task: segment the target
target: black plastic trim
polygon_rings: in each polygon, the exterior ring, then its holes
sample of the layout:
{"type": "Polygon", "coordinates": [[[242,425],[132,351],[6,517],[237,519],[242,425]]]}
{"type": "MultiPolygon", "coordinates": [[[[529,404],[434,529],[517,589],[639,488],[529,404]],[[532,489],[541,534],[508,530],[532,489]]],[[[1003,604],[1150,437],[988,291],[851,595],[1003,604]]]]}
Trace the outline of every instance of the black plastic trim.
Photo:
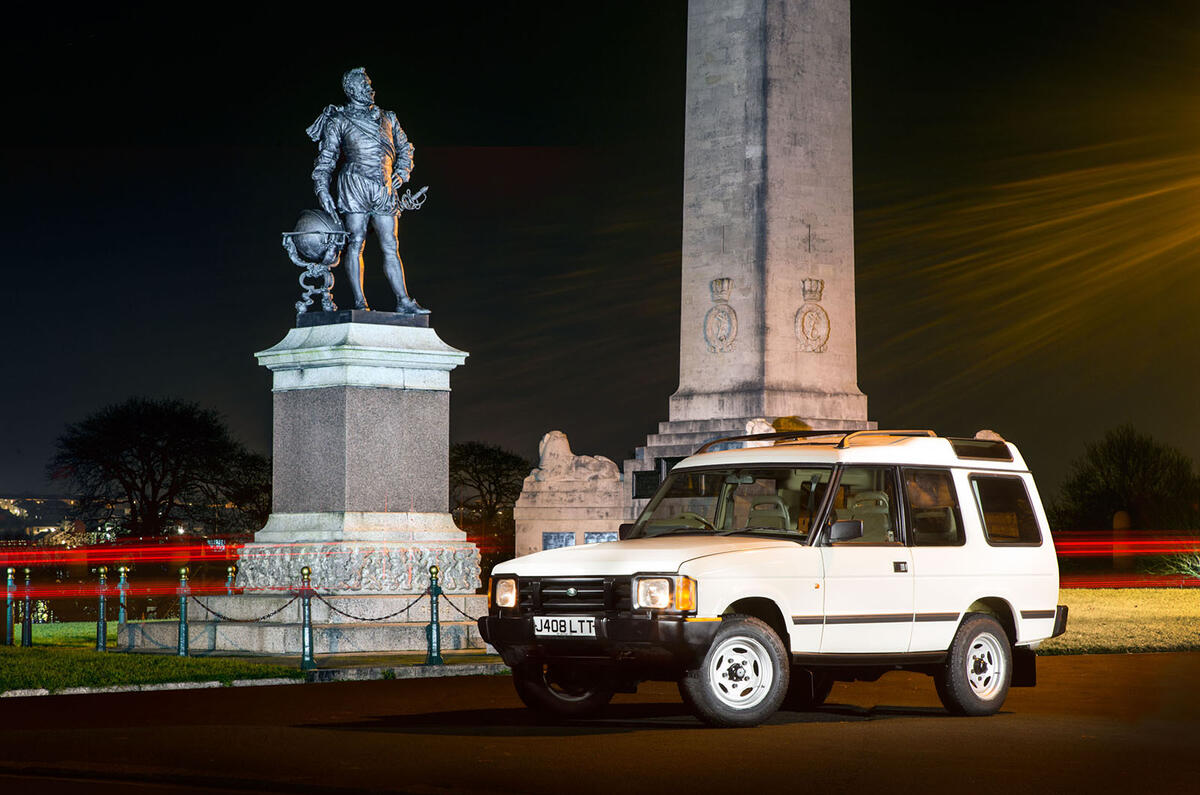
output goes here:
{"type": "Polygon", "coordinates": [[[933,622],[957,622],[961,614],[956,613],[919,613],[915,615],[915,621],[920,623],[933,622]]]}
{"type": "Polygon", "coordinates": [[[534,635],[532,617],[512,618],[486,615],[477,621],[482,638],[495,647],[510,666],[528,660],[546,660],[567,659],[604,664],[640,664],[653,665],[672,664],[691,668],[702,660],[720,626],[721,621],[688,621],[679,617],[645,618],[596,616],[596,637],[547,637],[534,635]]]}
{"type": "Polygon", "coordinates": [[[928,652],[884,653],[792,653],[793,664],[812,666],[873,666],[914,665],[940,663],[946,661],[947,651],[932,651],[928,652]]]}
{"type": "Polygon", "coordinates": [[[908,613],[904,614],[874,614],[854,615],[826,616],[825,621],[827,625],[884,623],[901,623],[913,621],[913,614],[908,613]]]}
{"type": "Polygon", "coordinates": [[[1058,605],[1055,612],[1055,620],[1052,635],[1051,637],[1057,637],[1065,633],[1067,625],[1068,615],[1068,606],[1064,605],[1058,605]]]}
{"type": "Polygon", "coordinates": [[[1022,619],[1047,619],[1056,618],[1057,614],[1057,610],[1021,610],[1020,613],[1022,619]]]}

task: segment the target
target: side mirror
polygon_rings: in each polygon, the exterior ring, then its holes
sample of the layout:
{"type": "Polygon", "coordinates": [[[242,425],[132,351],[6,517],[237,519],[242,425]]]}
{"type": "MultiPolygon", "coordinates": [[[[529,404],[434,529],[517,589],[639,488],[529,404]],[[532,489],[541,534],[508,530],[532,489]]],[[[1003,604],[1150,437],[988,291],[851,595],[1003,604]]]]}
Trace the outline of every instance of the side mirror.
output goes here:
{"type": "Polygon", "coordinates": [[[863,524],[861,520],[842,520],[832,523],[830,534],[830,542],[834,543],[858,539],[863,537],[863,524]]]}
{"type": "Polygon", "coordinates": [[[629,537],[635,527],[634,523],[621,523],[618,528],[618,535],[619,539],[623,540],[629,537]]]}

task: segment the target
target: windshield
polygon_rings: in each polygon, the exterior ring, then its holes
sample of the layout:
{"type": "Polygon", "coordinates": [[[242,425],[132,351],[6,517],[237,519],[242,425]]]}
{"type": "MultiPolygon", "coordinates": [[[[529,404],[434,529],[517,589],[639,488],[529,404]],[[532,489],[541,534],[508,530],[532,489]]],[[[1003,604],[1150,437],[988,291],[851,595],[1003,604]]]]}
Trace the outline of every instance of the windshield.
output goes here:
{"type": "Polygon", "coordinates": [[[699,534],[712,535],[759,534],[805,540],[824,499],[832,471],[829,466],[805,466],[794,468],[770,467],[750,467],[676,471],[671,473],[640,516],[630,537],[650,537],[672,534],[699,534]]]}

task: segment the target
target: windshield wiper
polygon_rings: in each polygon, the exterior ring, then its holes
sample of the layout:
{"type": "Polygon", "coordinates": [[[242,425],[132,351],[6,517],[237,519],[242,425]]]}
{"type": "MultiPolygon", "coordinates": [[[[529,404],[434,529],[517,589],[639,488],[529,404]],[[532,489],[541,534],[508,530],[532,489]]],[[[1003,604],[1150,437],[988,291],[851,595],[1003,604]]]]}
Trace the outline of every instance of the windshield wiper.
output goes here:
{"type": "Polygon", "coordinates": [[[672,527],[661,530],[655,529],[656,531],[652,533],[648,533],[642,537],[656,537],[661,535],[682,534],[712,534],[713,531],[704,528],[683,525],[672,527]]]}
{"type": "Polygon", "coordinates": [[[749,526],[719,533],[720,536],[729,536],[742,533],[755,532],[764,531],[777,534],[794,535],[800,535],[797,531],[775,527],[759,526],[749,526]]]}

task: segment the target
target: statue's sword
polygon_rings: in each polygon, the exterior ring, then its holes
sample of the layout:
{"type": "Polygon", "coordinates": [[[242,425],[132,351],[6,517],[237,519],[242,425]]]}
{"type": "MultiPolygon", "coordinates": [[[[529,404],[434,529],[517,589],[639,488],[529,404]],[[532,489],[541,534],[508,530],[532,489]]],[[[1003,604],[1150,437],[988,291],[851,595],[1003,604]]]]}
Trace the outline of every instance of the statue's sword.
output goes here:
{"type": "Polygon", "coordinates": [[[403,211],[414,210],[420,209],[426,199],[425,195],[428,189],[428,185],[420,189],[416,194],[412,194],[410,189],[406,189],[403,195],[399,197],[398,204],[399,208],[403,211]]]}

